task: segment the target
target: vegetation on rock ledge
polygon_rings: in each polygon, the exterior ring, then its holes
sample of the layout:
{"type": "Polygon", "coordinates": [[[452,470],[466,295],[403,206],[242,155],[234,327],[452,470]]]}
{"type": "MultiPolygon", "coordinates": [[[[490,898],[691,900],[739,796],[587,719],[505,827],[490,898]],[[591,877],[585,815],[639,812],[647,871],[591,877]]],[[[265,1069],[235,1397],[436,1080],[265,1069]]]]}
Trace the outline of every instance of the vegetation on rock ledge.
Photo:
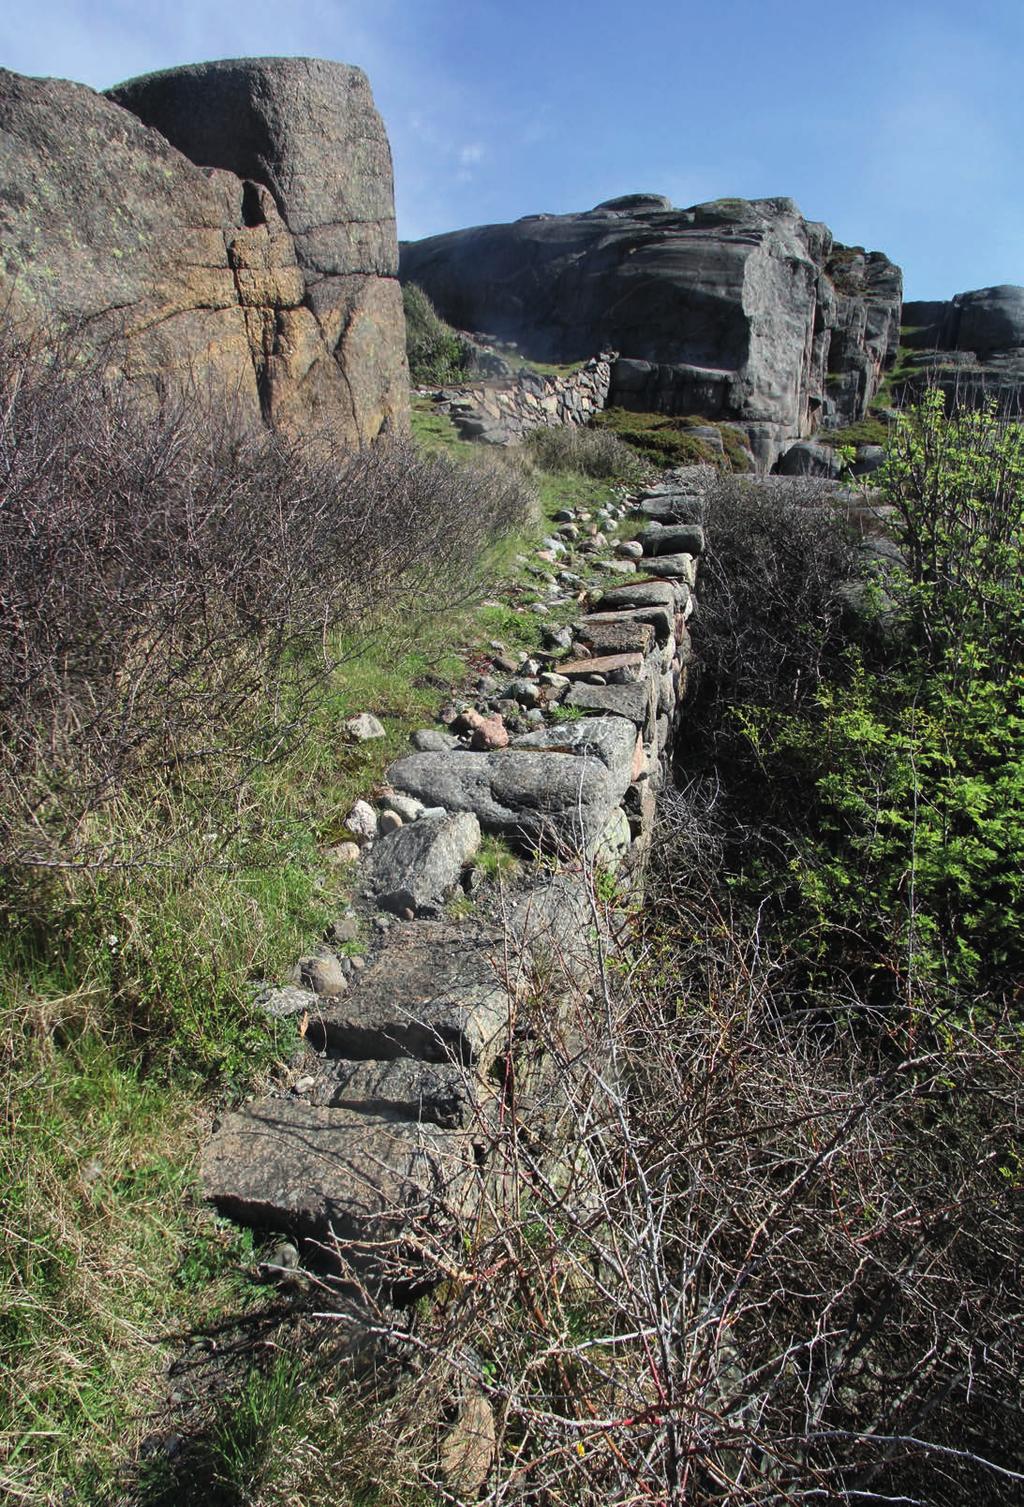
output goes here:
{"type": "Polygon", "coordinates": [[[598,428],[608,430],[638,451],[645,459],[662,468],[708,463],[726,471],[745,472],[752,468],[742,432],[733,425],[696,416],[682,416],[640,412],[619,408],[608,408],[596,416],[595,423],[598,428]],[[717,443],[709,437],[708,430],[717,435],[717,443]]]}

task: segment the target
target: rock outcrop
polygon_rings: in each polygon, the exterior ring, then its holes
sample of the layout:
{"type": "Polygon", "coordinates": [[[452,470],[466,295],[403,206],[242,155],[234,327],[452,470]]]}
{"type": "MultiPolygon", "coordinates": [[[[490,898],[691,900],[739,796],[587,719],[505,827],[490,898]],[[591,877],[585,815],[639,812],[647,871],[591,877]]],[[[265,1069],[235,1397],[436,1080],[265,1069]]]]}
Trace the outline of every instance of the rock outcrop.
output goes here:
{"type": "Polygon", "coordinates": [[[742,423],[761,462],[771,463],[788,442],[862,417],[898,344],[902,283],[900,271],[882,255],[836,245],[826,226],[805,220],[791,199],[722,200],[678,211],[656,196],[629,196],[581,214],[528,217],[512,224],[477,227],[402,246],[401,278],[422,285],[448,322],[514,342],[533,360],[570,361],[610,345],[622,353],[613,370],[610,401],[633,409],[704,415],[742,423]]]}
{"type": "Polygon", "coordinates": [[[177,69],[121,86],[106,97],[78,84],[0,72],[0,300],[19,330],[51,336],[62,331],[103,352],[107,367],[145,388],[184,387],[234,400],[244,419],[300,430],[326,420],[352,443],[374,438],[383,428],[405,422],[407,387],[390,161],[386,137],[363,73],[343,65],[302,59],[264,59],[177,69]]]}
{"type": "Polygon", "coordinates": [[[903,343],[912,353],[903,360],[908,376],[905,386],[914,391],[934,382],[950,395],[970,402],[995,397],[1002,411],[1018,416],[1024,409],[1024,286],[1001,285],[962,293],[948,301],[908,302],[904,307],[903,343]]]}

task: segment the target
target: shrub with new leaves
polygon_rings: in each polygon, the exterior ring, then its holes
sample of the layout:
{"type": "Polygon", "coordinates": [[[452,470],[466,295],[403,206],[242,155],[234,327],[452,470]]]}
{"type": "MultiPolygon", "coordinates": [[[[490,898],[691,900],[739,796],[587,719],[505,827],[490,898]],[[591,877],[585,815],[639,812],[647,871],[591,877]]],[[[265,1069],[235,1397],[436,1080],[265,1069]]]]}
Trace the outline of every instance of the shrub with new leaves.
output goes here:
{"type": "Polygon", "coordinates": [[[950,991],[954,999],[1018,979],[1024,962],[1019,919],[1024,880],[1024,428],[1000,420],[992,408],[946,413],[941,394],[932,394],[897,419],[879,482],[884,509],[875,526],[888,531],[900,553],[865,590],[883,606],[887,631],[850,634],[837,577],[850,574],[852,559],[837,540],[835,511],[764,495],[758,517],[721,486],[713,502],[699,644],[719,712],[709,717],[718,758],[726,757],[733,800],[746,779],[752,809],[734,812],[737,824],[762,833],[747,849],[756,851],[770,816],[792,858],[779,898],[784,905],[809,904],[815,920],[807,943],[809,957],[828,970],[840,958],[863,1005],[911,1007],[920,987],[950,991]]]}
{"type": "Polygon", "coordinates": [[[884,655],[852,649],[845,678],[821,689],[817,719],[808,727],[791,725],[781,747],[790,755],[812,760],[817,769],[819,839],[808,846],[801,881],[825,915],[839,916],[865,941],[864,957],[887,993],[894,984],[907,996],[917,974],[957,989],[1019,976],[1024,959],[1019,926],[1024,873],[1024,428],[999,420],[993,408],[945,413],[942,395],[935,392],[897,419],[880,482],[902,558],[884,583],[900,631],[884,655]]]}
{"type": "Polygon", "coordinates": [[[406,323],[406,346],[412,383],[422,386],[441,386],[460,383],[466,379],[469,371],[469,348],[456,331],[440,317],[428,295],[415,282],[403,285],[403,301],[406,323]]]}

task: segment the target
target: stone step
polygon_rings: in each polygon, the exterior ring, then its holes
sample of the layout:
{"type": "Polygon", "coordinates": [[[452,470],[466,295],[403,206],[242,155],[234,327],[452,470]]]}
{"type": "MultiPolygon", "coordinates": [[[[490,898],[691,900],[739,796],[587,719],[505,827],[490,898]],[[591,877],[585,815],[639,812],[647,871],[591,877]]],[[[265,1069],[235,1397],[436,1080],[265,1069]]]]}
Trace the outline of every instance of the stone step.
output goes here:
{"type": "Polygon", "coordinates": [[[505,1043],[511,1005],[501,972],[505,945],[499,931],[468,923],[417,920],[392,929],[382,953],[363,971],[353,977],[349,991],[310,1015],[306,1037],[314,1049],[339,1058],[389,1060],[414,1057],[428,1063],[451,1062],[485,1068],[505,1043]]]}
{"type": "Polygon", "coordinates": [[[267,1097],[226,1115],[202,1154],[201,1178],[205,1195],[225,1215],[250,1226],[289,1231],[301,1236],[322,1238],[331,1231],[346,1243],[355,1242],[369,1259],[373,1242],[389,1242],[418,1226],[441,1235],[455,1217],[471,1215],[479,1182],[474,1144],[467,1134],[385,1115],[312,1105],[290,1097],[267,1097]]]}
{"type": "Polygon", "coordinates": [[[313,1084],[302,1094],[309,1104],[319,1107],[340,1108],[438,1125],[445,1128],[467,1128],[472,1125],[481,1101],[481,1086],[473,1070],[451,1063],[428,1063],[408,1058],[385,1061],[314,1060],[309,1072],[313,1084]]]}

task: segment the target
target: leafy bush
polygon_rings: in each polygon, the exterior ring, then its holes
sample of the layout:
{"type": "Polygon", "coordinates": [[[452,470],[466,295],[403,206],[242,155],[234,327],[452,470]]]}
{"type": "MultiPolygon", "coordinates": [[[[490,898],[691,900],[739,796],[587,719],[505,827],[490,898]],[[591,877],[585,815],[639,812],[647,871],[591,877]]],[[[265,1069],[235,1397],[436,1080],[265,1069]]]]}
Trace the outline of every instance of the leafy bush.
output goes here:
{"type": "Polygon", "coordinates": [[[405,283],[402,288],[406,323],[406,345],[411,381],[418,386],[442,386],[465,381],[469,371],[469,352],[466,344],[456,331],[438,315],[428,295],[416,283],[405,283]]]}
{"type": "Polygon", "coordinates": [[[884,588],[899,631],[885,655],[851,651],[846,676],[821,691],[814,721],[786,727],[779,747],[815,767],[821,839],[810,847],[800,871],[805,888],[819,906],[861,932],[872,966],[910,996],[917,973],[955,990],[1019,977],[1024,961],[1019,919],[1024,890],[1024,518],[1024,427],[999,421],[994,406],[946,415],[943,394],[934,392],[896,419],[880,484],[902,560],[888,572],[884,588]]]}
{"type": "Polygon", "coordinates": [[[703,658],[706,729],[694,743],[725,764],[750,893],[764,884],[765,842],[782,845],[790,864],[770,880],[780,912],[794,907],[806,920],[805,955],[822,982],[844,968],[847,994],[905,1021],[928,1000],[960,1010],[968,997],[987,1007],[1020,977],[1024,959],[1019,926],[1024,844],[1024,597],[1024,430],[999,421],[991,409],[946,415],[940,393],[896,420],[880,484],[902,563],[891,561],[882,579],[858,588],[884,608],[887,632],[844,642],[839,627],[854,556],[836,540],[834,515],[762,492],[757,517],[721,488],[713,495],[698,640],[703,658]]]}

